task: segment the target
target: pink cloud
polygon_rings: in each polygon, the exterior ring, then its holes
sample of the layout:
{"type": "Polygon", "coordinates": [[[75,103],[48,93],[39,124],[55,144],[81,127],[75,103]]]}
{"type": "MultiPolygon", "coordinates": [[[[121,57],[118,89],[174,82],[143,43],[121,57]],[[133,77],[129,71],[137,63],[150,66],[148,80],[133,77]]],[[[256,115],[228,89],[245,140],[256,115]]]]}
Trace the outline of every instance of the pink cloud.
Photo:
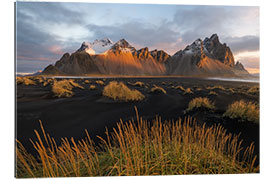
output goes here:
{"type": "Polygon", "coordinates": [[[63,55],[64,53],[61,47],[57,45],[53,45],[49,47],[48,50],[53,53],[59,55],[63,55]]]}
{"type": "Polygon", "coordinates": [[[26,60],[33,60],[48,61],[55,61],[55,59],[43,57],[31,57],[21,56],[17,56],[17,59],[26,60]]]}

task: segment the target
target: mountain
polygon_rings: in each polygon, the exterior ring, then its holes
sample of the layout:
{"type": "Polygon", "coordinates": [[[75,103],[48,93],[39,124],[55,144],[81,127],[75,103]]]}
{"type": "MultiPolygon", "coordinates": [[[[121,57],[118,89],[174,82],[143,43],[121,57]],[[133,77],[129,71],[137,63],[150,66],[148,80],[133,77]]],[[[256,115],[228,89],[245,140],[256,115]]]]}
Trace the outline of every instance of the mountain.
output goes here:
{"type": "Polygon", "coordinates": [[[50,75],[91,75],[95,74],[118,75],[133,75],[138,76],[149,75],[153,76],[158,75],[170,75],[193,76],[245,76],[249,74],[240,62],[235,62],[234,57],[229,47],[225,43],[221,44],[216,33],[209,38],[205,38],[204,40],[198,39],[184,49],[177,52],[172,56],[171,56],[164,51],[155,49],[156,50],[149,51],[148,47],[142,48],[138,50],[130,44],[124,39],[122,39],[114,43],[108,38],[97,40],[91,43],[87,42],[83,42],[80,48],[72,54],[66,53],[56,63],[45,68],[41,74],[50,75]]]}
{"type": "Polygon", "coordinates": [[[229,47],[225,43],[221,44],[217,35],[218,34],[214,34],[209,38],[205,38],[204,40],[198,39],[184,49],[177,52],[171,57],[171,59],[165,62],[168,76],[169,75],[197,76],[241,76],[250,74],[245,70],[243,65],[239,62],[235,63],[234,57],[229,47]]]}
{"type": "Polygon", "coordinates": [[[161,63],[162,59],[159,61],[152,57],[151,53],[148,50],[148,48],[137,50],[132,46],[124,39],[119,40],[114,44],[107,38],[103,40],[97,40],[92,43],[83,42],[81,46],[77,51],[70,55],[68,53],[64,54],[60,60],[56,62],[54,66],[50,65],[43,70],[42,74],[49,75],[83,75],[96,74],[119,75],[162,75],[166,73],[165,65],[161,63]]]}
{"type": "Polygon", "coordinates": [[[164,64],[157,61],[152,57],[147,48],[142,48],[144,49],[137,50],[132,46],[124,39],[122,39],[117,42],[108,50],[104,53],[99,55],[93,56],[94,62],[98,65],[99,69],[102,74],[119,75],[161,75],[165,74],[166,70],[164,64]]]}

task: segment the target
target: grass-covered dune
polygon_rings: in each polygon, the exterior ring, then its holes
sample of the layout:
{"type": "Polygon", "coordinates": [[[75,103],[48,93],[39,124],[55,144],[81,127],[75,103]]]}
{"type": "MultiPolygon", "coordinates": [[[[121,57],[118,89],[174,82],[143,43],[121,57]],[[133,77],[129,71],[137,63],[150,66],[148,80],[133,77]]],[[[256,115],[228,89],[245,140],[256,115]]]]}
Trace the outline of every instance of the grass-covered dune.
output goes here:
{"type": "Polygon", "coordinates": [[[253,154],[254,144],[243,150],[241,144],[242,142],[237,135],[228,134],[221,125],[208,127],[197,125],[195,120],[191,118],[180,119],[176,121],[161,121],[161,117],[158,117],[151,122],[142,119],[135,108],[137,116],[137,121],[131,120],[125,123],[121,121],[117,123],[117,127],[111,132],[106,131],[107,138],[104,139],[100,137],[100,145],[96,145],[91,139],[86,130],[86,138],[78,141],[72,139],[63,138],[61,146],[56,145],[55,140],[46,133],[40,121],[42,135],[35,130],[36,140],[31,140],[33,147],[39,154],[35,157],[28,153],[20,142],[17,143],[16,154],[16,177],[20,178],[31,177],[62,177],[85,176],[110,176],[133,175],[169,175],[192,174],[217,174],[240,173],[254,173],[259,172],[259,166],[253,166],[256,158],[253,154]],[[240,155],[240,151],[244,152],[240,155]]]}

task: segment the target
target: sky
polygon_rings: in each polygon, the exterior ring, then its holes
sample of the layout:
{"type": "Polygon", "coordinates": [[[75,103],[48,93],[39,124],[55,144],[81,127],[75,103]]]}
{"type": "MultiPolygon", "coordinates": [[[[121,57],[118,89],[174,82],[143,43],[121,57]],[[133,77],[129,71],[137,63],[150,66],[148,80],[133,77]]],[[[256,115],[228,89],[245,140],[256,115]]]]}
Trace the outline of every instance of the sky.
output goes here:
{"type": "Polygon", "coordinates": [[[79,48],[84,41],[91,42],[97,39],[109,38],[115,42],[123,38],[137,49],[147,47],[151,50],[156,49],[160,49],[164,50],[171,55],[184,48],[195,40],[199,38],[203,39],[217,33],[221,42],[227,44],[231,49],[234,55],[236,61],[240,61],[250,73],[259,73],[259,41],[260,37],[259,22],[259,7],[249,6],[221,6],[169,5],[147,4],[110,4],[88,3],[52,2],[26,2],[20,1],[16,3],[16,28],[17,72],[36,72],[44,69],[48,64],[53,64],[62,57],[65,52],[73,53],[79,48]]]}

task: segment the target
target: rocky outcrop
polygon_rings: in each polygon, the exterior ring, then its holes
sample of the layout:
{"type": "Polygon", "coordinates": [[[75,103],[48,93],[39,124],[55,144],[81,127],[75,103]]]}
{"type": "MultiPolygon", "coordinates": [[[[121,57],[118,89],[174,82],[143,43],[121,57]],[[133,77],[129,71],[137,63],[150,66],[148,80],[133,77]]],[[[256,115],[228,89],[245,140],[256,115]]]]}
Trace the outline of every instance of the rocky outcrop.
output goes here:
{"type": "Polygon", "coordinates": [[[218,60],[224,64],[229,66],[231,67],[235,66],[233,65],[235,64],[233,55],[230,49],[226,44],[227,43],[222,44],[220,43],[219,38],[217,34],[213,34],[210,38],[205,38],[203,42],[204,45],[207,51],[212,57],[213,58],[218,60]]]}
{"type": "Polygon", "coordinates": [[[184,49],[177,52],[167,61],[165,62],[168,76],[169,75],[196,76],[239,76],[248,73],[245,69],[238,64],[235,64],[233,55],[229,47],[225,43],[221,44],[217,35],[213,34],[210,38],[205,38],[204,40],[198,39],[184,49]]]}
{"type": "Polygon", "coordinates": [[[154,49],[156,50],[150,51],[152,57],[157,61],[161,63],[165,63],[170,57],[170,55],[165,52],[166,51],[160,50],[154,49]]]}
{"type": "Polygon", "coordinates": [[[151,55],[148,49],[148,47],[144,47],[146,48],[143,48],[139,50],[133,52],[133,55],[139,59],[148,59],[151,55]]]}
{"type": "Polygon", "coordinates": [[[63,75],[65,74],[56,67],[57,66],[50,65],[48,66],[39,74],[44,75],[63,75]]]}

